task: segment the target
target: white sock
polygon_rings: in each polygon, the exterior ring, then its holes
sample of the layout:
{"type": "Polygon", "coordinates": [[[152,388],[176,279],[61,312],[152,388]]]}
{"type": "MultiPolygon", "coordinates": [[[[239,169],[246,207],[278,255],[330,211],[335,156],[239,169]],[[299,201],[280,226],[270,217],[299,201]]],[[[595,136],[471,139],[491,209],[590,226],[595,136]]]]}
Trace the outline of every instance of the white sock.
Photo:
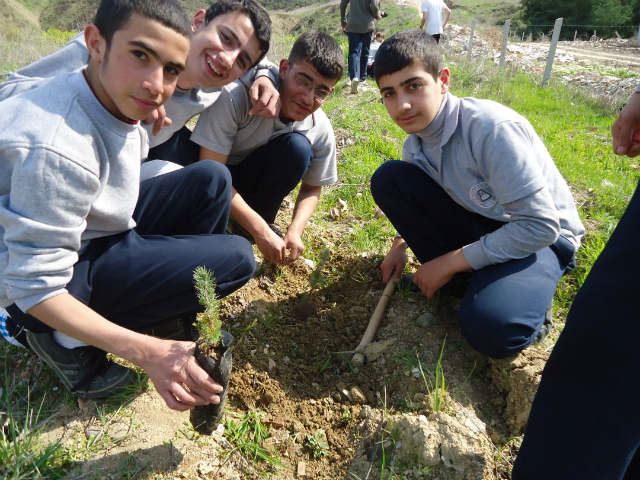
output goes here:
{"type": "Polygon", "coordinates": [[[71,349],[79,347],[90,346],[83,342],[69,336],[58,331],[54,331],[53,334],[54,340],[61,346],[68,349],[71,349]]]}

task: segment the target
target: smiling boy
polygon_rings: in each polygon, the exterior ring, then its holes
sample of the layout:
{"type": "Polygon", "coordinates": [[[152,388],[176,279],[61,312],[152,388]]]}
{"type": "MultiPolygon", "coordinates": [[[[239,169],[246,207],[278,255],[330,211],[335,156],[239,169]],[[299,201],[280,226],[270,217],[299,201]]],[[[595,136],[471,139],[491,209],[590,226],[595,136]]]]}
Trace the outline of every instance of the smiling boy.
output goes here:
{"type": "Polygon", "coordinates": [[[508,108],[492,101],[456,97],[448,92],[451,74],[442,64],[442,57],[433,38],[421,30],[407,30],[394,35],[381,46],[377,54],[374,74],[389,115],[408,135],[403,147],[403,161],[387,161],[374,173],[371,183],[372,196],[399,233],[381,266],[385,283],[392,275],[400,278],[406,263],[406,251],[409,246],[421,263],[412,280],[429,299],[460,272],[470,272],[470,280],[459,311],[462,333],[473,348],[492,358],[504,358],[514,355],[545,335],[550,327],[553,296],[560,278],[575,265],[574,256],[584,232],[571,194],[544,145],[527,120],[508,108]]]}
{"type": "Polygon", "coordinates": [[[0,305],[10,313],[12,321],[28,330],[26,337],[33,351],[54,370],[64,385],[76,396],[99,399],[118,391],[132,380],[132,371],[107,359],[108,351],[144,369],[169,407],[184,411],[196,405],[219,401],[220,387],[195,362],[193,343],[157,339],[142,333],[201,310],[193,284],[193,270],[200,264],[215,272],[221,297],[241,287],[252,276],[255,265],[251,247],[245,239],[224,235],[231,198],[230,179],[225,169],[215,162],[205,162],[140,183],[140,163],[148,148],[148,135],[139,122],[171,96],[187,59],[191,32],[188,18],[176,0],[104,0],[85,33],[90,59],[85,70],[57,75],[44,85],[0,103],[0,276],[0,305]]]}
{"type": "MultiPolygon", "coordinates": [[[[158,118],[158,110],[154,109],[147,120],[150,139],[149,161],[157,158],[178,161],[181,155],[180,146],[184,138],[188,139],[191,132],[183,126],[191,119],[216,102],[223,87],[241,77],[250,86],[258,75],[267,75],[270,63],[259,64],[260,71],[254,68],[264,57],[268,51],[271,37],[271,22],[265,10],[252,0],[218,0],[207,9],[198,11],[191,21],[192,41],[185,67],[180,73],[174,94],[164,106],[168,118],[163,129],[164,113],[158,118]]],[[[13,73],[0,87],[0,101],[38,86],[59,73],[75,71],[85,66],[89,56],[84,33],[81,32],[61,50],[13,73]]],[[[260,76],[252,89],[253,113],[270,117],[275,115],[278,96],[273,84],[275,80],[260,76]]]]}
{"type": "Polygon", "coordinates": [[[343,76],[344,60],[340,46],[331,36],[315,31],[310,31],[300,36],[294,44],[288,58],[280,61],[278,88],[281,100],[281,109],[278,119],[249,116],[251,105],[247,87],[240,82],[236,82],[228,88],[213,108],[203,114],[190,139],[202,148],[199,158],[216,160],[227,165],[233,180],[234,193],[230,216],[251,233],[264,257],[271,262],[286,265],[296,260],[304,250],[302,234],[318,203],[323,186],[333,184],[337,179],[335,136],[329,120],[320,107],[333,91],[335,84],[343,76]],[[282,201],[301,181],[301,185],[294,209],[293,218],[283,239],[273,224],[282,201]]]}

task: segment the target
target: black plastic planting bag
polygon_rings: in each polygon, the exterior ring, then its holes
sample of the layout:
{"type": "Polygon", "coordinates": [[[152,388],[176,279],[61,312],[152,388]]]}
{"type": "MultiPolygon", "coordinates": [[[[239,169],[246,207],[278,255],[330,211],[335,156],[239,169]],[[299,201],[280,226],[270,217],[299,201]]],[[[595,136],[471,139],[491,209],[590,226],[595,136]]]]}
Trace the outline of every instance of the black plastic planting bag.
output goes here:
{"type": "Polygon", "coordinates": [[[232,368],[232,360],[231,347],[234,343],[234,339],[232,335],[225,331],[221,331],[222,337],[221,345],[215,348],[218,354],[222,354],[217,364],[215,360],[203,354],[201,350],[197,347],[194,354],[199,365],[218,383],[222,385],[224,389],[220,395],[220,403],[198,406],[191,410],[190,420],[195,430],[200,433],[209,435],[214,432],[222,419],[224,412],[230,376],[232,368]]]}

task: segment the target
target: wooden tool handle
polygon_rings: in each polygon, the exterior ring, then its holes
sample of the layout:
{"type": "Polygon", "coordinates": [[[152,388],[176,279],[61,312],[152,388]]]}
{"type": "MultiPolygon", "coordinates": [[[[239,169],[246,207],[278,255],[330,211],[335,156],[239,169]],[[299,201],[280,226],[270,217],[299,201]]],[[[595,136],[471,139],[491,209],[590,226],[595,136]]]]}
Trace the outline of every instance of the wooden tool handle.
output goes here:
{"type": "MultiPolygon", "coordinates": [[[[372,316],[371,317],[367,328],[360,343],[356,349],[357,350],[366,346],[372,342],[384,313],[387,307],[396,285],[396,279],[393,275],[388,282],[372,316]]],[[[355,367],[363,364],[365,359],[364,354],[358,352],[353,355],[351,362],[351,365],[355,367]]]]}

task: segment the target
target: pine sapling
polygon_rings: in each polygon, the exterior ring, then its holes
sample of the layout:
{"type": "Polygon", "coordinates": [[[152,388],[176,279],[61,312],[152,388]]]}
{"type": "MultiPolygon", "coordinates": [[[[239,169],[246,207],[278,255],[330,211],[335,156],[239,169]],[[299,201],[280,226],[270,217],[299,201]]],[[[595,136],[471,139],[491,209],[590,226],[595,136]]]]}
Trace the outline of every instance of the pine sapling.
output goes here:
{"type": "Polygon", "coordinates": [[[204,311],[196,315],[196,327],[200,335],[198,345],[202,351],[207,352],[220,344],[222,338],[221,331],[222,323],[220,319],[219,304],[219,300],[215,290],[216,286],[215,278],[212,272],[201,266],[196,268],[194,272],[194,281],[199,303],[205,307],[204,311]]]}

